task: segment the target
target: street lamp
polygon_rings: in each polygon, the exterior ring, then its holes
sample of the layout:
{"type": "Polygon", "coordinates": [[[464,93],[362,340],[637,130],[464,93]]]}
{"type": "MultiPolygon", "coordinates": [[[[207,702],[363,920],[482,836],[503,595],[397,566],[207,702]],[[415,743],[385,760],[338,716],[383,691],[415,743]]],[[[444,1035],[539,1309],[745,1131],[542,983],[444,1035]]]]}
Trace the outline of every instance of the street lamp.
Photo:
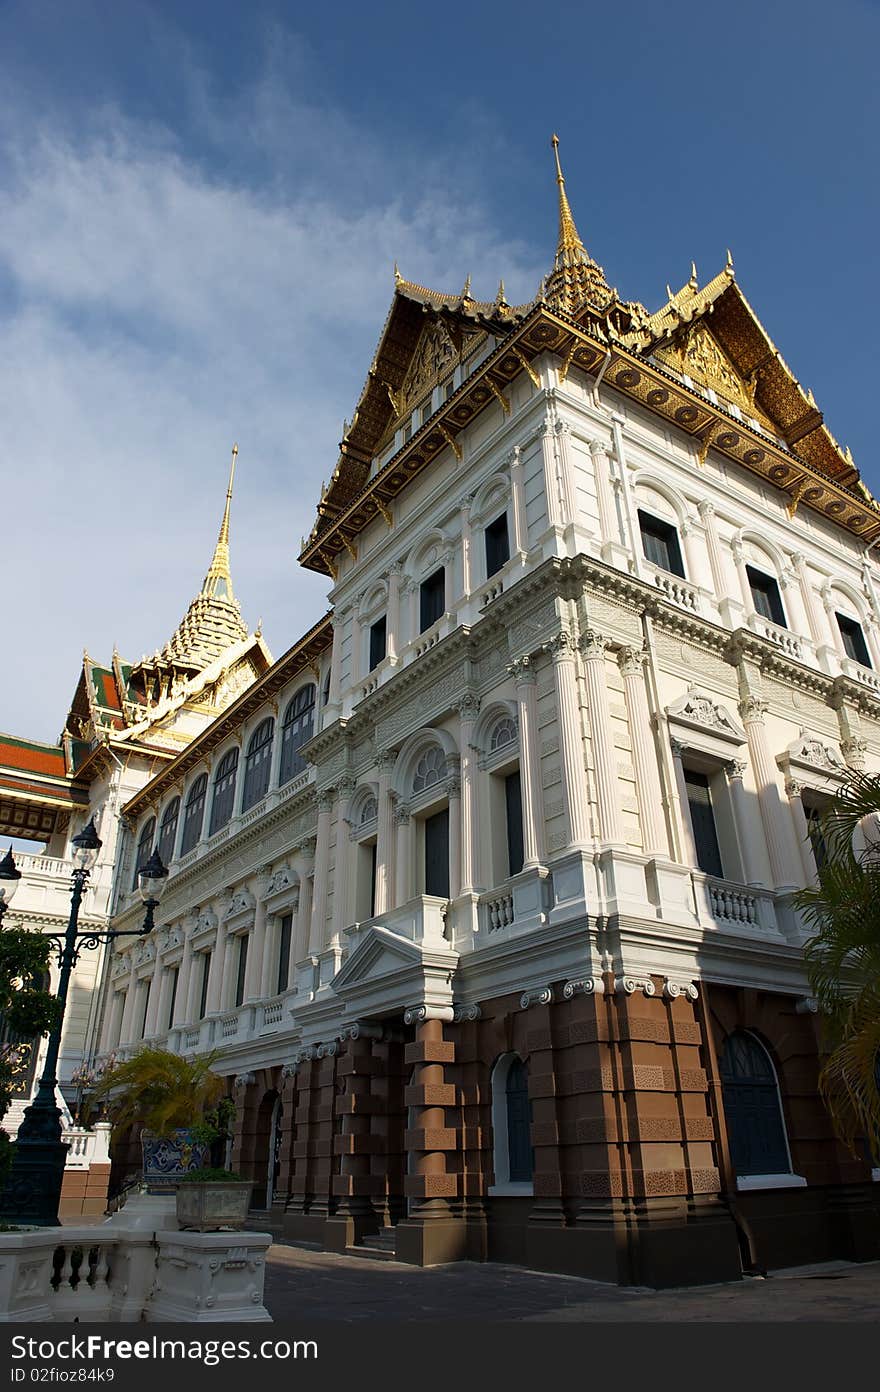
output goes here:
{"type": "MultiPolygon", "coordinates": [[[[42,1226],[56,1226],[68,1145],[62,1141],[61,1112],[56,1103],[57,1069],[64,1015],[71,974],[83,948],[94,949],[121,936],[144,936],[153,926],[153,915],[169,874],[155,851],[138,877],[147,909],[143,927],[137,930],[87,930],[78,934],[78,915],[86,885],[102,844],[91,818],[81,832],[72,838],[73,854],[71,909],[66,933],[45,935],[55,940],[59,977],[56,995],[60,1005],[57,1021],[49,1035],[46,1056],[37,1094],[26,1110],[18,1130],[13,1161],[0,1201],[0,1219],[42,1226]]],[[[13,891],[21,872],[8,868],[9,854],[0,864],[0,893],[5,893],[5,904],[13,891]]]]}
{"type": "Polygon", "coordinates": [[[146,907],[142,936],[146,936],[154,927],[154,912],[160,901],[165,889],[169,872],[160,858],[158,849],[154,849],[151,855],[139,872],[138,879],[139,892],[146,907]]]}
{"type": "Polygon", "coordinates": [[[2,928],[3,919],[9,904],[17,889],[21,878],[21,871],[17,869],[10,846],[0,863],[0,928],[2,928]]]}

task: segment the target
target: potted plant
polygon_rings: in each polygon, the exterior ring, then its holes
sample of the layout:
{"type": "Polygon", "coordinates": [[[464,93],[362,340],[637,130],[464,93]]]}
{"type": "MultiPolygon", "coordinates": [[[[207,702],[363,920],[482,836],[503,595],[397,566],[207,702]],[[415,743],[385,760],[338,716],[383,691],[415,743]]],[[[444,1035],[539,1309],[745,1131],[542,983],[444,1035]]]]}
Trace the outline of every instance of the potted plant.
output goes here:
{"type": "Polygon", "coordinates": [[[211,1070],[218,1053],[188,1058],[146,1045],[131,1057],[106,1069],[93,1087],[91,1100],[107,1103],[116,1137],[135,1126],[141,1126],[144,1181],[151,1192],[176,1190],[178,1217],[181,1226],[211,1229],[242,1226],[248,1210],[252,1185],[238,1175],[212,1166],[212,1154],[226,1138],[235,1104],[224,1096],[224,1079],[211,1070]]]}

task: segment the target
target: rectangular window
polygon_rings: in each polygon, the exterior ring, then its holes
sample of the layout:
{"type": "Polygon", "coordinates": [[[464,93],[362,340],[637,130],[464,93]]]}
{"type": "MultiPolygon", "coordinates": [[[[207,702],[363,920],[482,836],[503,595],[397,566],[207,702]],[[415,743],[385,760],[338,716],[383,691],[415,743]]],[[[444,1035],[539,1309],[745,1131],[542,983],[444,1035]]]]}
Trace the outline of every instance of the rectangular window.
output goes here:
{"type": "Polygon", "coordinates": [[[817,870],[821,873],[828,861],[828,850],[821,819],[822,809],[821,803],[813,800],[808,794],[805,798],[802,794],[802,801],[806,818],[808,831],[817,870]]]}
{"type": "Polygon", "coordinates": [[[708,777],[704,774],[687,769],[684,772],[698,867],[706,873],[720,878],[724,875],[708,777]]]}
{"type": "Polygon", "coordinates": [[[836,619],[846,654],[853,661],[867,668],[872,667],[861,623],[837,612],[836,619]]]}
{"type": "Polygon", "coordinates": [[[146,1024],[149,1006],[149,997],[155,981],[155,990],[159,985],[158,979],[154,976],[151,980],[139,983],[140,999],[138,1003],[140,1015],[137,1037],[143,1039],[145,1036],[146,1024]]]}
{"type": "Polygon", "coordinates": [[[443,614],[445,607],[445,569],[441,567],[420,584],[420,632],[424,632],[434,624],[443,614]]]}
{"type": "Polygon", "coordinates": [[[278,970],[276,985],[276,994],[281,994],[287,990],[289,978],[292,928],[292,914],[282,916],[280,928],[278,970]]]}
{"type": "Polygon", "coordinates": [[[485,532],[486,574],[488,578],[495,574],[506,564],[510,557],[509,537],[506,512],[488,525],[485,532]]]}
{"type": "Polygon", "coordinates": [[[752,598],[756,613],[781,627],[787,627],[786,620],[778,584],[776,579],[747,564],[746,570],[752,598]]]}
{"type": "Polygon", "coordinates": [[[208,992],[211,958],[211,951],[206,951],[200,954],[202,959],[202,973],[198,1019],[205,1019],[207,1007],[208,992]]]}
{"type": "Polygon", "coordinates": [[[522,869],[524,857],[523,840],[523,826],[520,770],[516,771],[504,777],[505,792],[508,860],[508,872],[511,876],[519,873],[522,869]]]}
{"type": "Polygon", "coordinates": [[[371,671],[386,657],[387,641],[387,619],[384,615],[371,625],[369,632],[369,670],[371,671]]]}
{"type": "Polygon", "coordinates": [[[673,525],[639,509],[638,518],[644,554],[648,561],[668,572],[685,579],[685,573],[677,531],[673,525]]]}
{"type": "Polygon", "coordinates": [[[450,890],[449,871],[449,810],[445,808],[424,821],[425,853],[425,894],[448,899],[450,890]]]}
{"type": "Polygon", "coordinates": [[[179,978],[179,968],[176,966],[171,969],[171,986],[170,999],[166,1027],[169,1031],[173,1027],[176,1000],[179,978]]]}
{"type": "Polygon", "coordinates": [[[236,1007],[242,1005],[244,999],[248,944],[248,933],[243,933],[239,938],[238,960],[234,1003],[236,1007]]]}

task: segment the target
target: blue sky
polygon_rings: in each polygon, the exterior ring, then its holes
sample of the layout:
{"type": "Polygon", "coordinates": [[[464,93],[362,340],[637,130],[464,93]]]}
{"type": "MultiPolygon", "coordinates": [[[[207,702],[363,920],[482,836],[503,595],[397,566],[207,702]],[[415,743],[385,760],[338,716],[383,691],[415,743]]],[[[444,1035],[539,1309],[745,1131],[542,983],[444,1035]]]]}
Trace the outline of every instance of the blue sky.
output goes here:
{"type": "Polygon", "coordinates": [[[417,4],[149,3],[133,0],[8,0],[0,6],[0,402],[4,439],[4,553],[21,680],[3,682],[0,728],[42,739],[58,735],[83,647],[105,659],[115,641],[128,658],[162,645],[200,584],[218,525],[232,440],[241,446],[233,526],[233,575],[246,619],[261,618],[272,650],[280,654],[324,607],[325,582],[298,569],[295,557],[364,378],[390,298],[394,259],[409,278],[456,291],[470,272],[476,294],[492,297],[502,275],[510,298],[531,296],[555,248],[556,208],[549,135],[558,130],[570,197],[582,237],[622,294],[655,308],[695,261],[704,280],[719,269],[730,245],[741,285],[795,373],[813,391],[833,433],[850,446],[868,484],[880,493],[873,427],[877,256],[880,8],[865,1],[651,5],[417,4]]]}

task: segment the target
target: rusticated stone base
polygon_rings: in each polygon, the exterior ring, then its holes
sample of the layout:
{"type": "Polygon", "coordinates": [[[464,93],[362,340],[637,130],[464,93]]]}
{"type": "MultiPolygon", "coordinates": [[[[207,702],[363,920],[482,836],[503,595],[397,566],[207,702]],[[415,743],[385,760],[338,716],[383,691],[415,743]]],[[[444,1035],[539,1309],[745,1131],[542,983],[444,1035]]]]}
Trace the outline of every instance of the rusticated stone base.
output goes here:
{"type": "Polygon", "coordinates": [[[463,1218],[451,1216],[447,1218],[408,1218],[397,1224],[395,1231],[396,1246],[395,1252],[396,1260],[420,1266],[429,1266],[469,1259],[473,1259],[469,1250],[469,1233],[467,1224],[463,1218]]]}

